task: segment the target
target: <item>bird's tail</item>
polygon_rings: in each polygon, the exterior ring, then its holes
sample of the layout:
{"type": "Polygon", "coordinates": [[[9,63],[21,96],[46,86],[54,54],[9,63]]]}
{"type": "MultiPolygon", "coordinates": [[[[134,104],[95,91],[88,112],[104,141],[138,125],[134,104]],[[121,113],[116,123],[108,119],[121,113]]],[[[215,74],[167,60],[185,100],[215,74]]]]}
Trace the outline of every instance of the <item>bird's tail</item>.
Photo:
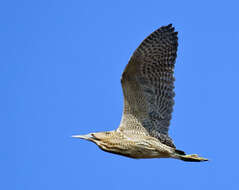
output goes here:
{"type": "Polygon", "coordinates": [[[200,157],[196,154],[194,154],[186,155],[184,151],[179,150],[175,150],[176,156],[178,159],[189,162],[199,162],[208,161],[208,159],[201,157],[200,157]]]}

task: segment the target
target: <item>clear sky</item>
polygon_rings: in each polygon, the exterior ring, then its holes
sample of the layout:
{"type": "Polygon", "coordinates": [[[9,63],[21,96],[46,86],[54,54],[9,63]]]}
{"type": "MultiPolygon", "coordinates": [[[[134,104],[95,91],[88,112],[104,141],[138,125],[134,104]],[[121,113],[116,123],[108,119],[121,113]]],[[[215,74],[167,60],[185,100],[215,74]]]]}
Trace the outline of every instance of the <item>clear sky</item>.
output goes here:
{"type": "Polygon", "coordinates": [[[0,95],[1,155],[0,189],[33,190],[45,190],[96,189],[100,190],[167,189],[199,190],[204,189],[239,189],[238,139],[239,129],[238,119],[239,75],[238,51],[239,37],[239,3],[235,1],[187,1],[183,0],[177,1],[147,0],[117,1],[43,0],[39,1],[21,0],[1,1],[0,16],[1,21],[0,70],[1,91],[0,95]],[[123,103],[123,97],[120,82],[120,76],[132,53],[146,36],[161,26],[172,22],[179,34],[179,46],[175,72],[176,80],[176,102],[170,129],[170,135],[178,148],[188,153],[197,153],[212,160],[206,163],[191,163],[170,159],[158,159],[136,160],[103,152],[94,144],[83,140],[69,138],[73,134],[85,134],[91,132],[111,130],[117,128],[121,118],[123,103]]]}

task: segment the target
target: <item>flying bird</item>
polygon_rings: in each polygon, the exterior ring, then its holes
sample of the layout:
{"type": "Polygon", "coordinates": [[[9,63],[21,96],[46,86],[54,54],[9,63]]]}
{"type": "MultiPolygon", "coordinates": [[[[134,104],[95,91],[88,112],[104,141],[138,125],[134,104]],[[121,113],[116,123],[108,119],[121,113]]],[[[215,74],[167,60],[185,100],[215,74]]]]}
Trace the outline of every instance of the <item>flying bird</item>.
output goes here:
{"type": "Polygon", "coordinates": [[[133,158],[172,158],[194,162],[207,161],[208,159],[200,157],[196,154],[186,155],[184,151],[178,150],[169,136],[168,133],[174,102],[174,69],[177,53],[178,39],[177,34],[171,24],[161,27],[148,36],[139,46],[134,52],[122,74],[121,81],[124,97],[124,105],[122,118],[119,126],[116,130],[103,132],[90,133],[86,135],[74,135],[71,137],[79,138],[91,141],[97,145],[104,151],[121,155],[133,158]]]}

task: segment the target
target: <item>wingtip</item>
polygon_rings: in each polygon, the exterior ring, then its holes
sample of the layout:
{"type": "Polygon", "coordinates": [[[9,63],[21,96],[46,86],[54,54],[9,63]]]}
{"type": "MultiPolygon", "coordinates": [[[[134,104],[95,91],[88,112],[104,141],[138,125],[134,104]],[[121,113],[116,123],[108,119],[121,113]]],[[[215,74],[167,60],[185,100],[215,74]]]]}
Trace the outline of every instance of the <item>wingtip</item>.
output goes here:
{"type": "Polygon", "coordinates": [[[175,28],[171,22],[170,24],[161,26],[158,30],[161,31],[173,33],[177,33],[175,32],[175,28]]]}
{"type": "Polygon", "coordinates": [[[172,27],[172,23],[169,23],[171,24],[168,24],[167,28],[168,26],[168,28],[172,27]]]}

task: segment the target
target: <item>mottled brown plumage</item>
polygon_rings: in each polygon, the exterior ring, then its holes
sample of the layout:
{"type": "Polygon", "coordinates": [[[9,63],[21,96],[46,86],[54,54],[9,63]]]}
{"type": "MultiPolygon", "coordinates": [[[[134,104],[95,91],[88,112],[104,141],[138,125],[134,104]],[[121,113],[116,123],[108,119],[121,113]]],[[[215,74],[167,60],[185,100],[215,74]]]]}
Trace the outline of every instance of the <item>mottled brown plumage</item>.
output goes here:
{"type": "Polygon", "coordinates": [[[168,135],[168,131],[174,104],[174,67],[177,51],[178,42],[177,34],[171,24],[170,25],[161,27],[146,38],[135,51],[132,56],[122,75],[121,82],[124,95],[124,108],[121,122],[117,130],[107,132],[91,133],[87,135],[78,135],[72,136],[92,141],[97,144],[102,150],[134,158],[174,158],[186,161],[206,161],[207,159],[199,157],[195,154],[191,155],[186,155],[183,151],[177,150],[172,140],[168,135]]]}

